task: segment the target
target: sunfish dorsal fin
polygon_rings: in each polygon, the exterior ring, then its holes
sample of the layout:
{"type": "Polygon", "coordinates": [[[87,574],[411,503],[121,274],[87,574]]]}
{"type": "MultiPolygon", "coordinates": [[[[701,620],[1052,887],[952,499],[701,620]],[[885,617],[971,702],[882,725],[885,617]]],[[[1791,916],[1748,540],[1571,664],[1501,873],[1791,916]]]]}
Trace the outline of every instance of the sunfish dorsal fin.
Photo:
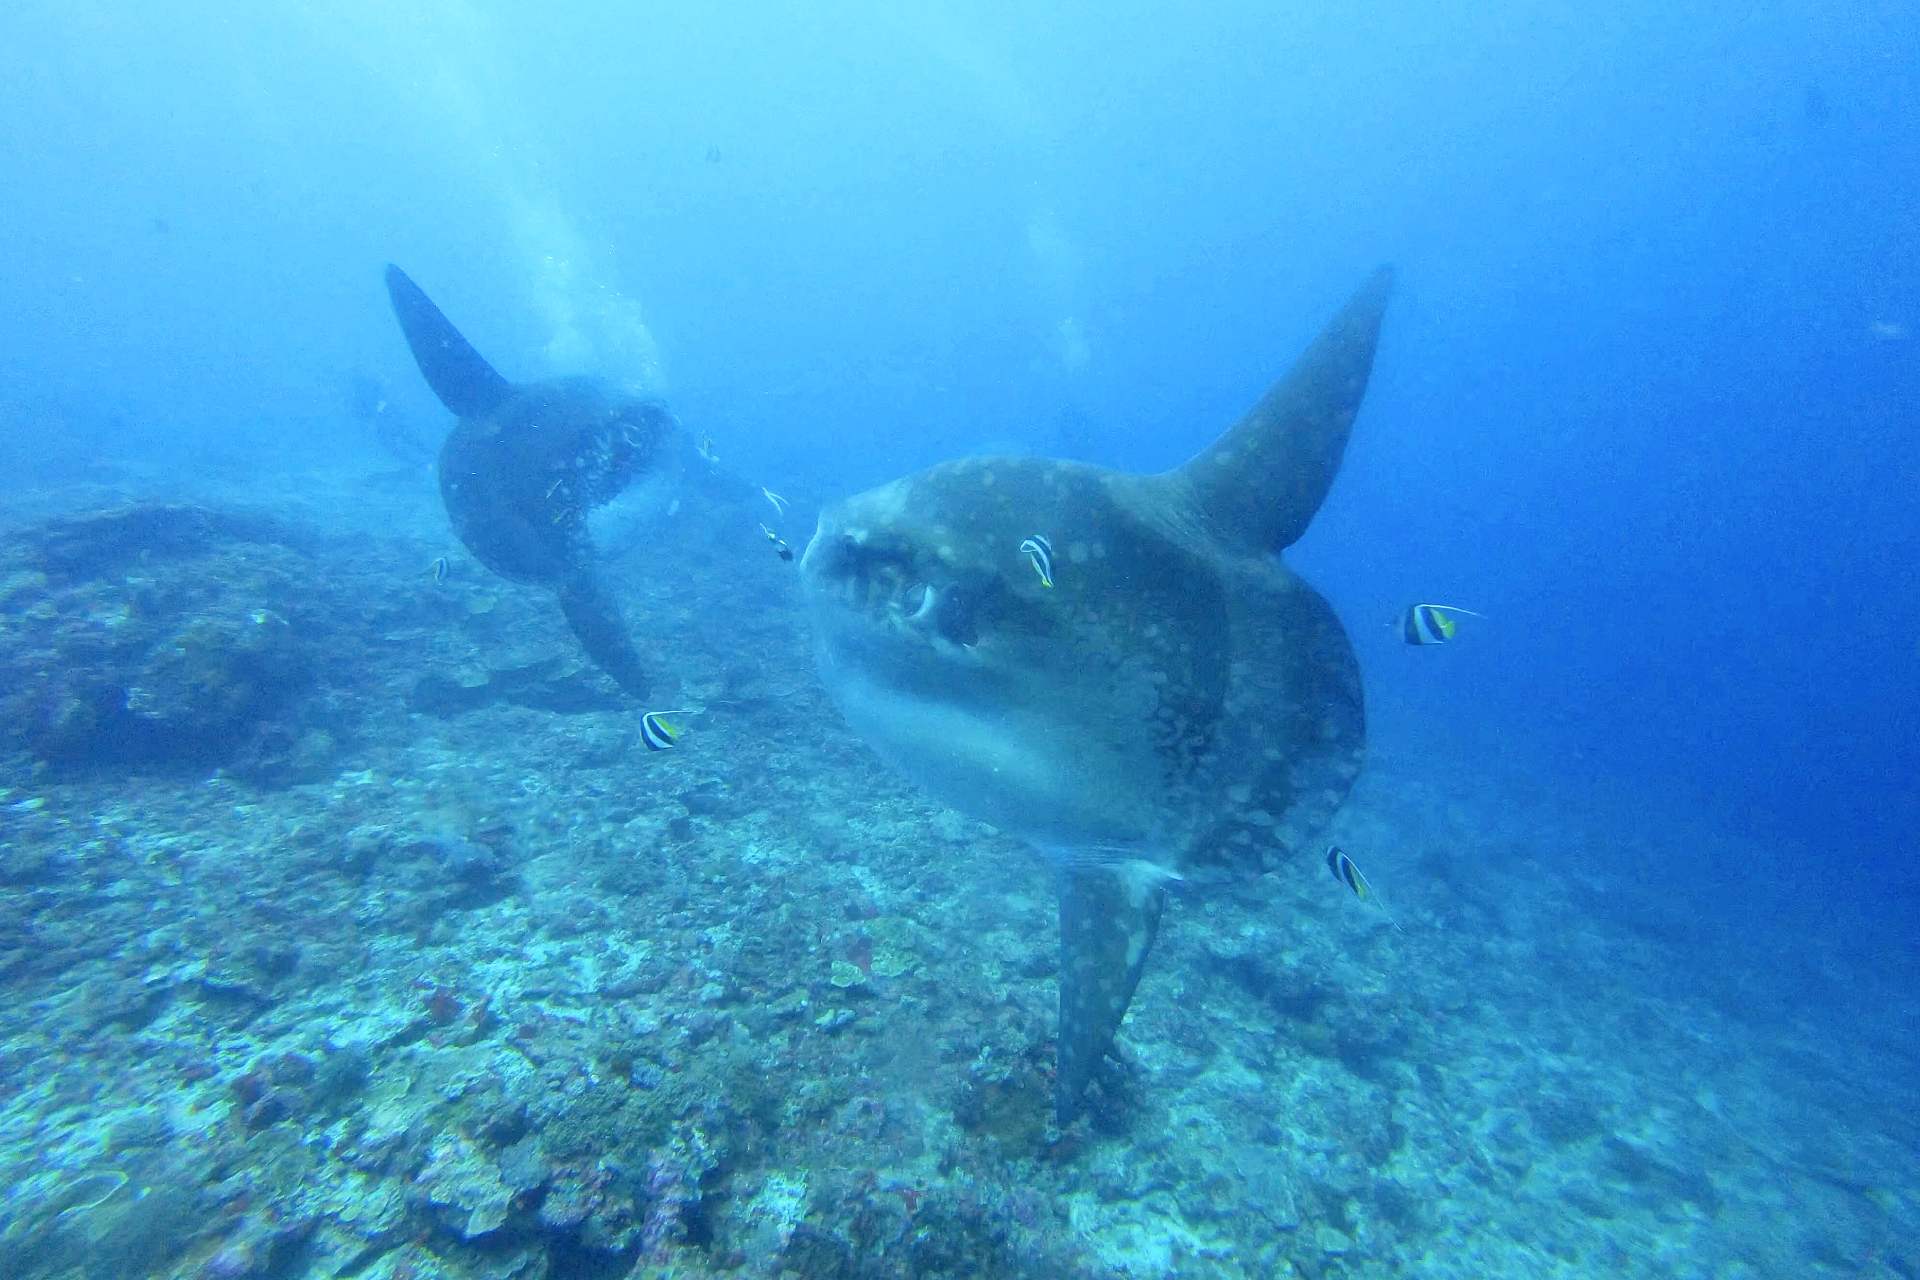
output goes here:
{"type": "Polygon", "coordinates": [[[1067,863],[1057,870],[1061,941],[1057,1063],[1054,1098],[1056,1117],[1064,1125],[1077,1114],[1081,1097],[1102,1057],[1108,1052],[1134,994],[1157,931],[1164,906],[1166,875],[1150,864],[1082,865],[1067,863]]]}
{"type": "Polygon", "coordinates": [[[1392,287],[1392,269],[1383,267],[1350,299],[1287,373],[1238,423],[1171,475],[1186,485],[1209,532],[1227,543],[1250,553],[1278,552],[1303,535],[1335,478],[1370,376],[1383,313],[1392,287]]]}
{"type": "Polygon", "coordinates": [[[485,361],[415,283],[397,265],[387,265],[385,279],[392,306],[425,381],[449,410],[463,418],[483,417],[508,399],[514,388],[485,361]]]}

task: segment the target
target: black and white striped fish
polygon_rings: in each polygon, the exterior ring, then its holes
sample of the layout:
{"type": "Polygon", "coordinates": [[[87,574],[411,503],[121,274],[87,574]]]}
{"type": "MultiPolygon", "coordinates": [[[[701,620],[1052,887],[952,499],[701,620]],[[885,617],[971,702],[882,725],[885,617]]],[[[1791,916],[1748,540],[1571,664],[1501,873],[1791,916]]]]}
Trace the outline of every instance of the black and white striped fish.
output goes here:
{"type": "MultiPolygon", "coordinates": [[[[1336,879],[1348,887],[1359,900],[1379,908],[1385,913],[1385,907],[1379,900],[1371,884],[1353,861],[1337,846],[1329,846],[1326,861],[1330,871],[1336,879]]],[[[1387,918],[1397,931],[1398,924],[1389,913],[1387,918]]]]}
{"type": "Polygon", "coordinates": [[[1344,884],[1363,902],[1373,900],[1373,891],[1370,883],[1352,860],[1337,846],[1330,846],[1327,855],[1327,865],[1334,876],[1344,884]]]}
{"type": "Polygon", "coordinates": [[[650,751],[659,751],[675,746],[680,735],[683,731],[681,726],[664,718],[670,716],[693,714],[685,710],[646,712],[641,719],[641,732],[643,740],[650,751]]]}
{"type": "Polygon", "coordinates": [[[1051,588],[1054,584],[1051,575],[1051,559],[1052,547],[1049,539],[1042,534],[1035,534],[1022,542],[1018,549],[1027,556],[1041,579],[1043,586],[1051,588]]]}
{"type": "Polygon", "coordinates": [[[1454,606],[1431,604],[1414,604],[1407,609],[1400,620],[1399,627],[1402,639],[1409,645],[1430,645],[1444,643],[1454,638],[1458,626],[1452,614],[1481,617],[1478,613],[1454,606]]]}

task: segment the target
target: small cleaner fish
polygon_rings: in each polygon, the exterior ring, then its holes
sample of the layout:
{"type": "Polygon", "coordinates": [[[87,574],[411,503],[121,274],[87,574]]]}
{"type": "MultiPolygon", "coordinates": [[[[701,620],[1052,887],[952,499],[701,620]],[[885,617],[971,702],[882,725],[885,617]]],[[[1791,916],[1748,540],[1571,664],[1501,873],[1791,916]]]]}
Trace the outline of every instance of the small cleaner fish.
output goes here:
{"type": "Polygon", "coordinates": [[[1453,639],[1457,630],[1457,623],[1451,615],[1459,614],[1478,618],[1483,615],[1456,606],[1432,604],[1416,604],[1409,607],[1402,616],[1398,624],[1402,640],[1411,646],[1441,644],[1453,639]]]}
{"type": "Polygon", "coordinates": [[[1045,587],[1053,587],[1054,583],[1051,577],[1051,542],[1044,535],[1036,534],[1023,541],[1019,547],[1019,551],[1026,554],[1045,587]]]}
{"type": "MultiPolygon", "coordinates": [[[[1385,911],[1370,883],[1350,857],[1337,846],[1330,846],[1327,853],[1326,862],[1334,877],[1349,888],[1360,901],[1371,904],[1385,911]]],[[[1387,917],[1397,930],[1398,924],[1389,913],[1387,917]]]]}
{"type": "Polygon", "coordinates": [[[677,710],[646,712],[641,718],[641,734],[648,751],[661,751],[675,746],[683,730],[681,726],[664,717],[694,714],[688,710],[677,710]]]}

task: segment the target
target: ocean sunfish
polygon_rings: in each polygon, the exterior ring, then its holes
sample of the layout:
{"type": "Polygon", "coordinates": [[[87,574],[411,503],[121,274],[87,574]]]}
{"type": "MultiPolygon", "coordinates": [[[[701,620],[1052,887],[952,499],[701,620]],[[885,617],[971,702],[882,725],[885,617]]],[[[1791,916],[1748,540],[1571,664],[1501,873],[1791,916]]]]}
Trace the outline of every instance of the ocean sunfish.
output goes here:
{"type": "Polygon", "coordinates": [[[855,732],[935,798],[1045,850],[1056,866],[1061,936],[1056,1116],[1069,1122],[1127,1010],[1158,928],[1168,882],[1198,864],[1262,864],[1310,847],[1360,773],[1365,743],[1362,687],[1350,642],[1330,606],[1277,555],[1304,533],[1333,482],[1368,382],[1392,277],[1383,269],[1332,320],[1291,370],[1244,418],[1188,463],[1164,475],[1132,475],[1072,461],[983,456],[952,461],[841,501],[824,511],[801,563],[822,674],[855,732]]]}
{"type": "Polygon", "coordinates": [[[439,486],[452,527],[468,550],[489,569],[511,580],[554,588],[566,620],[590,658],[630,695],[645,696],[650,683],[615,600],[595,568],[587,517],[642,475],[679,470],[692,447],[676,421],[659,402],[624,394],[597,380],[576,377],[512,384],[495,371],[400,268],[389,265],[384,276],[393,308],[426,383],[459,420],[439,451],[439,486]]]}

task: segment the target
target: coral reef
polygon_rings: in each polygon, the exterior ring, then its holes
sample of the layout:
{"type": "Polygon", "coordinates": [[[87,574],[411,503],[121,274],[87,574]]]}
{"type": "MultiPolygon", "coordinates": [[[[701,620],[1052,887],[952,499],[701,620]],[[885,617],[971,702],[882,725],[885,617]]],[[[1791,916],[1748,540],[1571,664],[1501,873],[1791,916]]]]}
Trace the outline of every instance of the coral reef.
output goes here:
{"type": "Polygon", "coordinates": [[[183,505],[143,503],[48,520],[15,532],[0,551],[0,605],[6,628],[0,664],[0,748],[24,749],[43,761],[74,765],[133,763],[198,768],[218,765],[264,780],[324,768],[338,732],[352,722],[346,708],[327,705],[332,690],[351,683],[355,588],[367,584],[318,572],[310,552],[311,538],[265,517],[183,505]]]}

